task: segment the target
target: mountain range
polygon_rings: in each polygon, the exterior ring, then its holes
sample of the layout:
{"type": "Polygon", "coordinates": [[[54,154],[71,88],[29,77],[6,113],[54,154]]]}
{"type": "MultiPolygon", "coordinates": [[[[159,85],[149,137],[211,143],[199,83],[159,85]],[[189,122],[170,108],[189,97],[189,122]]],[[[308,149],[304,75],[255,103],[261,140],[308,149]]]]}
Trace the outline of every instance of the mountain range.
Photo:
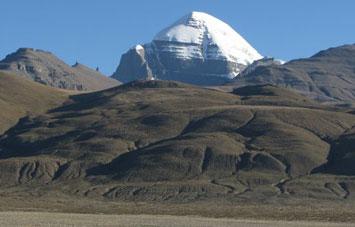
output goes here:
{"type": "Polygon", "coordinates": [[[228,85],[242,86],[260,84],[273,84],[279,86],[293,89],[310,97],[321,101],[340,102],[352,103],[355,99],[355,45],[346,45],[321,51],[309,58],[293,60],[281,65],[276,64],[260,65],[249,72],[233,79],[228,85]]]}
{"type": "MultiPolygon", "coordinates": [[[[346,45],[322,51],[309,58],[285,62],[261,55],[227,24],[205,13],[193,12],[183,17],[172,25],[158,33],[151,43],[136,46],[123,55],[117,70],[111,78],[78,63],[71,67],[49,52],[23,47],[0,62],[0,194],[13,204],[26,200],[36,209],[36,200],[67,201],[80,210],[88,201],[121,202],[131,202],[157,205],[203,203],[207,205],[230,206],[243,205],[252,207],[267,204],[272,207],[301,207],[333,215],[350,213],[349,219],[354,220],[355,190],[355,111],[352,106],[355,96],[355,45],[346,45]]],[[[269,213],[285,212],[278,209],[269,209],[269,213]]],[[[48,203],[49,209],[62,209],[48,203]]]]}

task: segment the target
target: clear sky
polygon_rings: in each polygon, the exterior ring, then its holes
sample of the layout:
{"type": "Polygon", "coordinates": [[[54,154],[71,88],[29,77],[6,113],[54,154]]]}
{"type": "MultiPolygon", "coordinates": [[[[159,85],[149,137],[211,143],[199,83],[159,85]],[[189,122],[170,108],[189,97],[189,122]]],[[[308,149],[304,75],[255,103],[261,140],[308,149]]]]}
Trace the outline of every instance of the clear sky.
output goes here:
{"type": "Polygon", "coordinates": [[[74,64],[76,60],[91,67],[99,66],[103,73],[111,75],[118,65],[121,54],[136,44],[149,42],[156,33],[184,15],[192,11],[201,11],[206,12],[230,24],[263,55],[288,60],[312,55],[319,50],[338,45],[355,43],[355,0],[205,0],[70,0],[0,0],[0,58],[20,47],[31,47],[51,51],[69,64],[74,64]]]}

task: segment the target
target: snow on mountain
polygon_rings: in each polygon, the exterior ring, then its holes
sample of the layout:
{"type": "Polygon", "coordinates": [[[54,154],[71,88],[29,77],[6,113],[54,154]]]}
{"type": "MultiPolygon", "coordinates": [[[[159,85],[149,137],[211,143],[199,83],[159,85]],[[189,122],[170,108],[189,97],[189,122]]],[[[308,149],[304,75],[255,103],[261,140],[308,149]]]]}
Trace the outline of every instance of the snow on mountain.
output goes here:
{"type": "Polygon", "coordinates": [[[170,45],[167,51],[176,51],[179,58],[193,58],[197,57],[218,60],[223,59],[247,65],[254,61],[263,58],[251,45],[230,26],[222,21],[208,14],[200,12],[193,12],[187,15],[186,15],[169,27],[163,30],[156,35],[154,39],[156,41],[165,41],[181,43],[196,44],[192,46],[182,46],[170,45]]]}
{"type": "Polygon", "coordinates": [[[135,48],[136,51],[139,51],[144,50],[143,46],[141,45],[136,45],[135,48]]]}

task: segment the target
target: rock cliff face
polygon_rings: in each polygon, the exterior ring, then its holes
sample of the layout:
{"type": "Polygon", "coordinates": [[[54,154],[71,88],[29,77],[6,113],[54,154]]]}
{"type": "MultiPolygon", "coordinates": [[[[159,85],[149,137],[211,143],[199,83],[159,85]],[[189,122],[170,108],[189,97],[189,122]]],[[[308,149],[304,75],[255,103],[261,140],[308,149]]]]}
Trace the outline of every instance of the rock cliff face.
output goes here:
{"type": "Polygon", "coordinates": [[[152,72],[146,60],[145,53],[145,49],[140,45],[138,45],[134,48],[130,49],[127,53],[123,54],[121,58],[121,62],[116,72],[117,75],[126,75],[123,82],[126,82],[138,79],[149,79],[153,77],[152,72]]]}
{"type": "Polygon", "coordinates": [[[23,76],[37,82],[54,87],[58,88],[74,90],[99,90],[111,87],[119,84],[119,82],[103,75],[97,71],[78,63],[72,66],[68,65],[51,53],[46,51],[31,49],[33,48],[20,48],[15,52],[6,56],[0,63],[0,70],[23,76]]]}
{"type": "Polygon", "coordinates": [[[156,35],[152,42],[144,45],[138,45],[130,50],[122,56],[121,61],[113,77],[123,82],[127,82],[135,79],[152,78],[166,80],[174,80],[201,85],[215,85],[224,83],[234,78],[248,65],[262,57],[256,50],[235,31],[228,25],[214,17],[204,13],[196,12],[192,12],[179,20],[169,27],[163,30],[156,35]]]}
{"type": "Polygon", "coordinates": [[[283,87],[291,88],[310,97],[323,101],[352,102],[355,100],[355,45],[346,45],[328,49],[320,52],[309,58],[293,60],[282,65],[273,64],[263,65],[259,65],[248,72],[243,73],[232,81],[229,85],[240,87],[247,85],[266,84],[271,84],[283,87]]]}

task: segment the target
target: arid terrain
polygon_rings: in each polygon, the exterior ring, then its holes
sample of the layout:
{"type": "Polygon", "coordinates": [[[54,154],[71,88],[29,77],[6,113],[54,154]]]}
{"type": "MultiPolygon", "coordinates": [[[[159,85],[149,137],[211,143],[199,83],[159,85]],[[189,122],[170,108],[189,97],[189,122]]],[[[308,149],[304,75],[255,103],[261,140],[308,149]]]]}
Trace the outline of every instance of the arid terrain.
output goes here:
{"type": "Polygon", "coordinates": [[[351,144],[355,119],[350,110],[320,104],[292,91],[269,85],[255,86],[237,89],[230,93],[208,89],[170,81],[137,81],[96,93],[72,95],[59,105],[35,116],[26,116],[3,134],[0,139],[0,194],[1,198],[0,211],[22,211],[106,214],[144,214],[181,215],[241,219],[355,222],[354,193],[355,182],[352,153],[346,148],[351,144]]]}
{"type": "MultiPolygon", "coordinates": [[[[259,226],[284,225],[268,221],[310,221],[303,226],[315,226],[317,222],[341,222],[340,226],[347,226],[355,222],[354,196],[355,182],[352,151],[355,116],[350,108],[325,105],[309,99],[290,90],[270,85],[262,85],[239,88],[230,93],[169,81],[137,81],[99,92],[80,94],[74,94],[36,84],[26,80],[17,81],[18,77],[2,74],[2,79],[19,87],[17,94],[4,96],[3,107],[11,107],[4,114],[14,120],[4,121],[3,128],[4,133],[0,138],[0,209],[6,217],[0,221],[9,226],[38,224],[80,226],[102,222],[110,226],[115,220],[124,226],[135,221],[134,225],[150,224],[164,226],[168,223],[186,226],[203,226],[207,224],[252,226],[256,223],[241,220],[260,220],[259,226]],[[184,216],[182,217],[165,216],[154,220],[149,215],[158,215],[184,216]],[[22,110],[15,115],[11,113],[13,105],[22,110]],[[42,93],[46,89],[53,90],[51,97],[42,93]],[[115,215],[105,222],[105,216],[99,214],[115,215]],[[26,95],[26,99],[16,99],[21,93],[26,95]],[[36,95],[46,98],[37,103],[36,95]],[[141,216],[114,216],[127,214],[141,216]],[[214,220],[204,218],[230,218],[214,220]],[[88,216],[78,215],[85,212],[88,216]]],[[[286,223],[297,227],[302,223],[286,223]]]]}

